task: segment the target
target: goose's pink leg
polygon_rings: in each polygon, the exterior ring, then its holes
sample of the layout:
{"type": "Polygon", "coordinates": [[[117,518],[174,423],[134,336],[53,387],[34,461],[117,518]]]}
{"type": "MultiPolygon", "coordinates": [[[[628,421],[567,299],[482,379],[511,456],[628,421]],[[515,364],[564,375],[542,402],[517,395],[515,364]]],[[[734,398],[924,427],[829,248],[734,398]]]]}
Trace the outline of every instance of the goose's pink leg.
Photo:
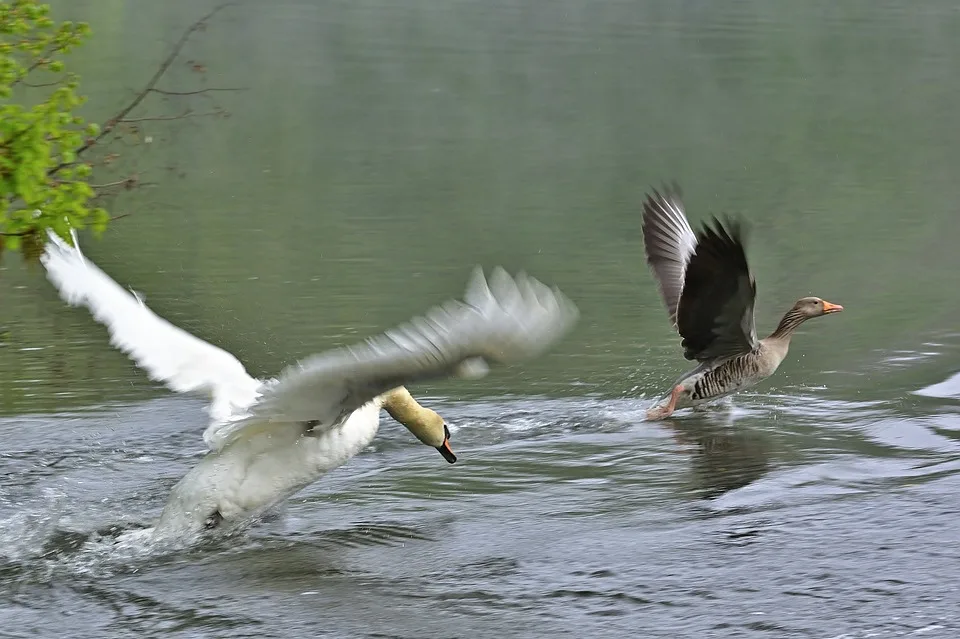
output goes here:
{"type": "Polygon", "coordinates": [[[665,406],[655,407],[648,410],[646,416],[648,420],[659,420],[668,418],[675,410],[677,401],[680,395],[684,390],[683,385],[678,385],[672,390],[669,401],[665,406]]]}

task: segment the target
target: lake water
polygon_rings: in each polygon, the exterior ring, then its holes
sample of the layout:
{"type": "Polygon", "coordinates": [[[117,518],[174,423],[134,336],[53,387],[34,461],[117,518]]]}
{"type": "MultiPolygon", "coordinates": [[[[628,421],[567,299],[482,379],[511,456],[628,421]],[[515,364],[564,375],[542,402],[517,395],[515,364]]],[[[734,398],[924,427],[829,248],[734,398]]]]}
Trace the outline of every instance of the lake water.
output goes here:
{"type": "MultiPolygon", "coordinates": [[[[0,636],[369,637],[956,637],[960,632],[960,381],[959,294],[960,10],[949,0],[758,2],[436,0],[275,0],[226,8],[187,48],[162,88],[241,87],[246,91],[152,100],[140,117],[225,106],[231,117],[146,122],[120,146],[117,166],[139,172],[146,185],[110,203],[119,219],[102,238],[82,237],[90,257],[167,319],[235,353],[254,375],[271,375],[298,358],[378,332],[460,292],[474,264],[527,270],[573,297],[582,312],[578,327],[545,357],[479,380],[421,384],[411,390],[450,422],[461,462],[451,467],[386,418],[374,445],[240,537],[178,553],[152,554],[111,545],[111,534],[152,524],[173,485],[202,456],[203,401],[165,392],[109,346],[106,332],[84,311],[65,307],[39,270],[6,255],[0,281],[0,636]],[[750,221],[748,255],[758,281],[757,331],[767,333],[797,297],[814,294],[845,306],[845,313],[805,323],[778,374],[720,409],[647,424],[644,409],[687,367],[643,260],[639,205],[646,189],[670,178],[680,181],[691,220],[735,212],[750,221]]],[[[146,80],[183,29],[213,4],[195,1],[72,0],[55,4],[60,16],[90,21],[96,36],[76,57],[93,118],[107,118],[146,80]]]]}

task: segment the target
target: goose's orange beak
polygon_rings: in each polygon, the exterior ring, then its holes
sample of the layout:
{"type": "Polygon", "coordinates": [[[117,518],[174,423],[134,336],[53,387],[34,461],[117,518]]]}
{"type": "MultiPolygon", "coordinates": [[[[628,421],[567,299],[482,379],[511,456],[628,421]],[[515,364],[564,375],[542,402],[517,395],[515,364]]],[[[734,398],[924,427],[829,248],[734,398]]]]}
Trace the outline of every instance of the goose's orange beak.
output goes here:
{"type": "Polygon", "coordinates": [[[829,314],[844,311],[843,306],[836,304],[831,303],[824,300],[823,303],[823,310],[824,314],[829,314]]]}

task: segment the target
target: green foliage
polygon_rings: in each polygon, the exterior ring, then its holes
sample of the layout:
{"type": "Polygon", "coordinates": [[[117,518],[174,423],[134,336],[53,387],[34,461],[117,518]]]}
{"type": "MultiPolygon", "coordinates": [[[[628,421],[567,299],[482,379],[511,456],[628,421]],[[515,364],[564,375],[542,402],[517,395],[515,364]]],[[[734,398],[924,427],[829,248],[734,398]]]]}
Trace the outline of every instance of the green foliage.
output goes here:
{"type": "Polygon", "coordinates": [[[22,249],[28,257],[44,229],[50,228],[69,238],[68,229],[88,227],[101,231],[110,218],[105,210],[91,206],[95,193],[88,180],[92,168],[77,157],[96,140],[100,128],[85,123],[74,111],[86,100],[78,92],[78,77],[67,71],[63,58],[90,34],[85,23],[55,23],[49,16],[49,6],[33,0],[6,0],[0,3],[0,248],[22,249]]]}

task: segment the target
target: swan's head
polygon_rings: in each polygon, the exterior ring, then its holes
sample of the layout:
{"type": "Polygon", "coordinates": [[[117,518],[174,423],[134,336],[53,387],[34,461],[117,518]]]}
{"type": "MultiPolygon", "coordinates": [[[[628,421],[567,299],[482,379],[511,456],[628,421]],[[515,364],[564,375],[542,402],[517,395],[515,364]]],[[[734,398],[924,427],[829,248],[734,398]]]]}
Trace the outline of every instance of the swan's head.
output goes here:
{"type": "Polygon", "coordinates": [[[449,441],[450,435],[449,430],[442,417],[434,411],[420,405],[404,387],[398,387],[385,394],[384,398],[383,407],[394,419],[402,424],[422,442],[437,449],[447,462],[454,463],[458,460],[452,449],[449,441]]]}

